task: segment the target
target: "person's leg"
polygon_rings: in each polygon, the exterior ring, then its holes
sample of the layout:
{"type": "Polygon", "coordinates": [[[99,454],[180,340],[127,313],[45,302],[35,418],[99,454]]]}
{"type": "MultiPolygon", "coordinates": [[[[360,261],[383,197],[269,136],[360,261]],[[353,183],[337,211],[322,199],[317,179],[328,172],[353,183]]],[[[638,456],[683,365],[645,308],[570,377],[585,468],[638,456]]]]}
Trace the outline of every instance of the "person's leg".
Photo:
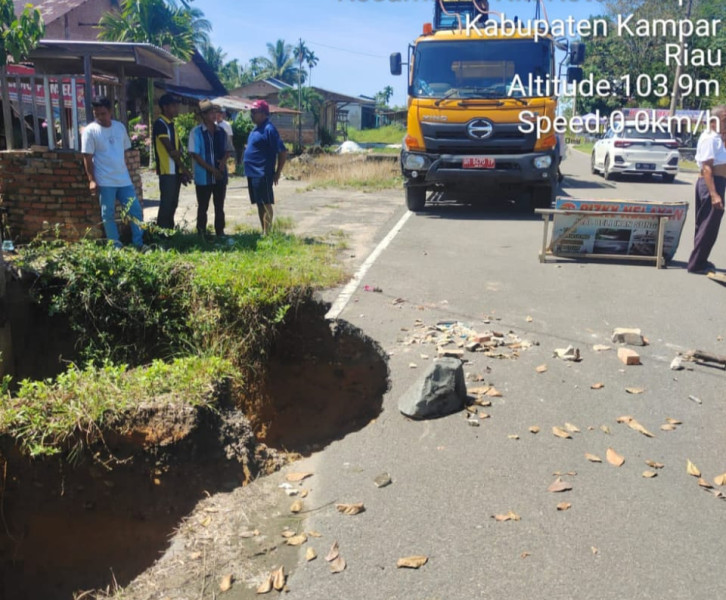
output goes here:
{"type": "MultiPolygon", "coordinates": [[[[700,178],[696,185],[696,230],[694,240],[694,247],[689,260],[687,269],[691,272],[699,271],[706,268],[710,253],[717,239],[724,211],[714,209],[711,203],[711,197],[704,180],[700,178]]],[[[715,182],[718,193],[723,196],[726,180],[718,177],[715,182]]]]}
{"type": "Polygon", "coordinates": [[[258,197],[259,183],[260,178],[247,177],[248,185],[248,192],[251,204],[255,204],[257,206],[259,221],[264,234],[264,223],[265,213],[264,204],[260,202],[258,197]]]}
{"type": "Polygon", "coordinates": [[[178,203],[179,187],[179,178],[175,175],[159,175],[160,202],[157,222],[158,226],[167,229],[174,229],[174,214],[178,203]]]}
{"type": "Polygon", "coordinates": [[[213,186],[213,201],[215,213],[215,232],[217,236],[224,236],[225,220],[224,205],[227,187],[225,183],[218,183],[213,186]]]}
{"type": "Polygon", "coordinates": [[[207,221],[207,214],[210,200],[212,193],[212,186],[208,185],[200,186],[200,185],[195,186],[198,207],[197,214],[197,232],[202,235],[206,233],[207,221]]]}
{"type": "Polygon", "coordinates": [[[137,197],[136,191],[133,185],[117,188],[117,198],[121,204],[123,213],[128,215],[130,221],[130,225],[132,237],[132,244],[139,249],[143,246],[143,232],[141,225],[143,222],[143,212],[137,197]]]}
{"type": "Polygon", "coordinates": [[[273,209],[274,201],[273,181],[272,177],[264,177],[265,205],[265,223],[264,230],[266,234],[270,233],[272,225],[274,213],[273,209]]]}
{"type": "Polygon", "coordinates": [[[265,230],[265,222],[266,208],[264,204],[260,203],[257,204],[258,214],[263,234],[264,236],[265,230]]]}
{"type": "Polygon", "coordinates": [[[113,187],[104,187],[102,186],[98,188],[99,200],[101,211],[101,216],[106,237],[110,241],[112,241],[115,247],[120,248],[122,245],[119,239],[119,235],[118,228],[115,221],[115,203],[117,188],[113,187]]]}

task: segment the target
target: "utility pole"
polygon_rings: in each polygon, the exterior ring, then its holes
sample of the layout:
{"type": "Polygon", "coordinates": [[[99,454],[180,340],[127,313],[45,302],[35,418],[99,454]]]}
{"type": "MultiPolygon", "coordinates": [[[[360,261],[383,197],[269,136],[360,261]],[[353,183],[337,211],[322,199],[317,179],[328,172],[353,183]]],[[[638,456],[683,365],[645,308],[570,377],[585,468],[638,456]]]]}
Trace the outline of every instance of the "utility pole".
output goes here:
{"type": "Polygon", "coordinates": [[[298,116],[298,147],[301,152],[302,150],[302,120],[303,116],[302,109],[302,84],[301,80],[302,76],[303,52],[303,46],[302,39],[299,37],[299,53],[298,88],[298,109],[299,113],[298,116]]]}
{"type": "MultiPolygon", "coordinates": [[[[675,77],[669,113],[670,116],[674,116],[680,92],[680,79],[682,72],[682,66],[684,51],[685,40],[682,36],[679,42],[680,48],[679,52],[680,58],[676,66],[675,77]]],[[[688,1],[686,20],[689,20],[691,16],[692,6],[693,0],[688,1]]]]}

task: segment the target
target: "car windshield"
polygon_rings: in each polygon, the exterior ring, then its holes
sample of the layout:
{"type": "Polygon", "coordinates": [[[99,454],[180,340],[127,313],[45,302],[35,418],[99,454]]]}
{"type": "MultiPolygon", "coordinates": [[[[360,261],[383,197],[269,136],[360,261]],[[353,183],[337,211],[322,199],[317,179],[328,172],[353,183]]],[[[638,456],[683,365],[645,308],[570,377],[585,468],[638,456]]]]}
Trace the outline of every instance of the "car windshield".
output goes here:
{"type": "Polygon", "coordinates": [[[412,96],[430,98],[477,98],[528,97],[529,87],[529,76],[542,78],[543,93],[545,79],[552,76],[554,66],[551,41],[513,40],[463,40],[447,42],[424,42],[417,45],[413,60],[412,96]]]}

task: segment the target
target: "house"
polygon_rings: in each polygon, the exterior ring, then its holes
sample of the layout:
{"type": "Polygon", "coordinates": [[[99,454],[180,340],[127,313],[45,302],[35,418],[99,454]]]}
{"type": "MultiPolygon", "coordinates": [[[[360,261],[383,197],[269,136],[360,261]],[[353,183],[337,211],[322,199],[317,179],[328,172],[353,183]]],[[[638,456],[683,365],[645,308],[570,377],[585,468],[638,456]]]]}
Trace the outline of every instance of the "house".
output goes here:
{"type": "MultiPolygon", "coordinates": [[[[375,127],[375,101],[371,98],[360,96],[356,97],[336,92],[315,86],[311,88],[320,94],[324,102],[319,124],[321,128],[333,134],[341,133],[345,135],[349,125],[358,128],[375,127]]],[[[229,95],[252,99],[262,99],[273,105],[279,105],[279,93],[284,89],[295,89],[290,84],[274,78],[268,78],[247,84],[232,90],[229,95]]]]}
{"type": "MultiPolygon", "coordinates": [[[[25,5],[30,4],[40,11],[46,27],[45,39],[77,41],[97,41],[99,32],[98,24],[104,13],[120,10],[120,0],[13,0],[16,14],[21,13],[25,5]]],[[[158,94],[162,94],[164,88],[183,97],[192,105],[196,104],[200,99],[226,95],[227,91],[214,72],[196,50],[190,61],[176,66],[172,79],[164,83],[160,83],[158,94]]],[[[140,112],[141,107],[136,105],[133,112],[140,112]]]]}

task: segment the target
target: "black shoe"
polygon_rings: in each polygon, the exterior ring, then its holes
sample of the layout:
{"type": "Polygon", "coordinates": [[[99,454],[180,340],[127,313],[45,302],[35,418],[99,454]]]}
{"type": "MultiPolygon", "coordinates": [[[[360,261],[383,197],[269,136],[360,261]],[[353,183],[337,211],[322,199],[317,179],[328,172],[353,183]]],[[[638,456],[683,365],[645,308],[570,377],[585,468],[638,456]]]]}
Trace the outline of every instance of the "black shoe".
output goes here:
{"type": "Polygon", "coordinates": [[[705,265],[699,268],[692,269],[688,269],[688,273],[694,274],[705,275],[709,273],[714,272],[717,270],[713,263],[707,262],[705,265]]]}

